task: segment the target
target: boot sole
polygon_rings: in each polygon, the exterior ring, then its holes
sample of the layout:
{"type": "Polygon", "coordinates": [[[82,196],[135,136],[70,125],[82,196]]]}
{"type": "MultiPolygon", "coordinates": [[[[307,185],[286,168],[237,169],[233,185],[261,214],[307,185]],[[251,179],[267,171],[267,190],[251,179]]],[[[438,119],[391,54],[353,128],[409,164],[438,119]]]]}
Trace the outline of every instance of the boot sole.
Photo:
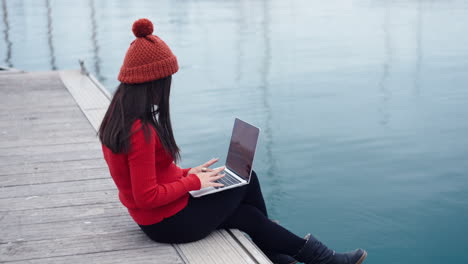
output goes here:
{"type": "Polygon", "coordinates": [[[361,257],[355,264],[362,264],[364,260],[365,260],[367,256],[367,252],[365,250],[364,253],[361,257]]]}

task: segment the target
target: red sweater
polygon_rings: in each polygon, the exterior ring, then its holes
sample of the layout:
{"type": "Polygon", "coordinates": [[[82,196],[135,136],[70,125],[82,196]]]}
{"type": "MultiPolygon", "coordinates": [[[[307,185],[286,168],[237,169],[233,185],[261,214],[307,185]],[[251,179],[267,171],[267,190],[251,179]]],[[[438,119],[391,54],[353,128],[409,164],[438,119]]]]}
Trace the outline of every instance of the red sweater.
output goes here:
{"type": "Polygon", "coordinates": [[[132,126],[131,133],[135,132],[130,139],[130,150],[128,154],[121,153],[115,154],[108,148],[102,144],[103,153],[113,179],[119,191],[119,198],[123,205],[127,208],[129,213],[136,223],[143,225],[147,225],[154,224],[177,213],[187,205],[189,196],[189,191],[201,189],[201,184],[199,178],[194,174],[186,175],[191,168],[183,169],[177,166],[170,154],[165,151],[154,128],[149,125],[151,133],[149,143],[145,139],[141,121],[137,119],[132,126]]]}

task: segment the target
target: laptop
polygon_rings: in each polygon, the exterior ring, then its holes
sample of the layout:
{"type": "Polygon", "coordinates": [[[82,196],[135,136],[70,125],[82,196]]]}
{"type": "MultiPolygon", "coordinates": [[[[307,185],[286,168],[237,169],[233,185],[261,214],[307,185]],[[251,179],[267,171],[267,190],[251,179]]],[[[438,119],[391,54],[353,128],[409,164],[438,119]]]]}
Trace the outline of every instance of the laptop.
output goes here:
{"type": "Polygon", "coordinates": [[[252,171],[252,167],[260,129],[246,122],[236,118],[234,124],[228,152],[225,165],[225,169],[219,174],[225,174],[225,176],[215,181],[224,184],[224,186],[216,187],[207,187],[202,189],[188,192],[194,197],[199,197],[210,194],[242,186],[249,183],[252,171]]]}

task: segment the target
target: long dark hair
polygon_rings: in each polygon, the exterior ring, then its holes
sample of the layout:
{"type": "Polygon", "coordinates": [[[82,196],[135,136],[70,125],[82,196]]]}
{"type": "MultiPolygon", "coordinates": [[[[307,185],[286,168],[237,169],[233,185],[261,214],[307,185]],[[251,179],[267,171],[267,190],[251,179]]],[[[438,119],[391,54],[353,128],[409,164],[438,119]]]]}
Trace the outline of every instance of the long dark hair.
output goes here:
{"type": "Polygon", "coordinates": [[[145,137],[148,140],[149,135],[148,126],[154,127],[164,148],[173,158],[176,162],[180,160],[180,151],[174,139],[169,110],[169,98],[172,75],[164,78],[139,84],[129,84],[121,83],[115,92],[99,129],[98,134],[101,143],[110,149],[115,153],[128,153],[131,147],[129,142],[131,129],[134,120],[141,119],[145,137]]]}

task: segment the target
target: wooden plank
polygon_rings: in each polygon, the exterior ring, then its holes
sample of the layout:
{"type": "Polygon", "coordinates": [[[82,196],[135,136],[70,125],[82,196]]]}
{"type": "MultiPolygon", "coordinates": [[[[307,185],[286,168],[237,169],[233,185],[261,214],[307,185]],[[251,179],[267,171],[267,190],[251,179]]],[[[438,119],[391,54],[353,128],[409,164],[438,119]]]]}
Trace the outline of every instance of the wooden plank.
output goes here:
{"type": "Polygon", "coordinates": [[[99,217],[66,221],[62,221],[43,223],[39,223],[32,225],[22,225],[12,229],[0,229],[0,243],[6,243],[16,241],[24,241],[47,240],[86,235],[95,235],[97,236],[112,233],[120,232],[123,230],[134,230],[135,232],[139,230],[139,228],[135,222],[128,215],[123,215],[99,217]]]}
{"type": "Polygon", "coordinates": [[[31,105],[31,112],[22,112],[24,113],[14,111],[2,112],[1,119],[1,123],[7,123],[11,121],[20,119],[37,121],[41,120],[50,121],[54,121],[58,118],[59,120],[64,119],[74,119],[83,120],[83,114],[79,108],[69,108],[64,111],[33,111],[35,105],[31,105]]]}
{"type": "MultiPolygon", "coordinates": [[[[9,106],[16,106],[21,105],[34,107],[36,105],[40,105],[42,106],[49,105],[45,103],[49,101],[52,103],[55,100],[63,100],[61,104],[57,104],[64,106],[64,103],[68,103],[68,105],[77,105],[73,103],[73,98],[70,98],[64,90],[50,90],[46,91],[42,90],[37,90],[35,91],[29,91],[26,93],[19,93],[3,92],[3,95],[0,100],[3,109],[7,110],[9,106]]],[[[31,108],[29,109],[35,109],[31,108]]]]}
{"type": "Polygon", "coordinates": [[[220,230],[213,232],[204,239],[194,242],[175,245],[176,249],[186,257],[187,262],[196,264],[201,263],[211,264],[222,263],[255,263],[245,251],[239,249],[238,245],[232,237],[228,235],[224,235],[223,230],[220,230]]]}
{"type": "Polygon", "coordinates": [[[51,139],[55,139],[73,137],[89,137],[91,133],[90,133],[88,129],[80,129],[78,130],[70,130],[60,131],[60,130],[41,133],[30,133],[26,130],[18,130],[16,134],[5,134],[0,137],[0,143],[12,141],[17,141],[36,140],[40,141],[40,140],[49,138],[51,139]]]}
{"type": "MultiPolygon", "coordinates": [[[[34,105],[34,110],[38,110],[39,111],[50,108],[60,108],[67,107],[71,105],[74,105],[74,101],[70,101],[70,99],[64,99],[66,100],[46,101],[36,102],[34,105]]],[[[23,111],[27,111],[24,104],[9,105],[7,106],[0,103],[0,112],[4,112],[23,111]]],[[[29,96],[26,93],[25,96],[29,96]]]]}
{"type": "Polygon", "coordinates": [[[26,107],[18,109],[14,111],[4,111],[0,112],[0,119],[2,119],[4,115],[5,116],[9,116],[7,115],[20,117],[33,113],[40,113],[40,114],[44,113],[59,112],[80,111],[79,107],[75,105],[60,105],[58,106],[49,106],[41,108],[30,108],[26,107]]]}
{"type": "Polygon", "coordinates": [[[36,91],[59,90],[63,90],[63,84],[58,76],[58,72],[49,71],[45,72],[29,72],[27,73],[23,72],[20,74],[3,74],[0,80],[0,88],[3,92],[16,93],[14,92],[22,93],[26,93],[30,91],[36,91]]]}
{"type": "MultiPolygon", "coordinates": [[[[60,152],[54,153],[49,153],[45,152],[41,154],[25,155],[14,155],[3,157],[0,161],[0,166],[9,165],[18,165],[34,163],[53,162],[60,162],[74,160],[82,159],[101,158],[103,157],[102,151],[99,146],[96,142],[96,146],[94,146],[88,150],[77,150],[71,149],[67,151],[60,152]]],[[[4,151],[0,150],[0,154],[4,151]]]]}
{"type": "Polygon", "coordinates": [[[74,116],[72,115],[68,116],[64,115],[59,117],[51,119],[44,118],[39,118],[32,116],[29,118],[20,119],[4,120],[0,121],[0,130],[4,130],[12,127],[27,128],[38,126],[46,126],[51,124],[70,123],[74,124],[75,123],[84,122],[82,116],[74,116]],[[28,123],[25,123],[24,120],[28,120],[28,123]]]}
{"type": "Polygon", "coordinates": [[[95,140],[97,136],[93,135],[84,135],[79,137],[74,136],[66,137],[58,137],[56,138],[50,137],[38,139],[22,139],[14,141],[1,141],[0,144],[1,145],[0,149],[16,147],[18,148],[32,146],[47,146],[61,144],[83,143],[87,143],[95,140]]]}
{"type": "Polygon", "coordinates": [[[60,222],[74,220],[82,220],[110,216],[108,217],[128,215],[127,209],[118,201],[113,201],[113,202],[94,204],[89,204],[67,207],[58,207],[27,210],[5,211],[0,213],[0,225],[3,228],[17,228],[22,225],[32,225],[42,223],[60,222]]]}
{"type": "Polygon", "coordinates": [[[0,134],[3,136],[11,135],[15,135],[15,133],[30,134],[34,134],[41,135],[45,133],[48,133],[60,131],[63,132],[62,135],[66,135],[66,133],[73,133],[74,130],[78,131],[86,129],[90,130],[89,129],[91,123],[80,120],[75,122],[72,120],[65,122],[60,123],[58,122],[53,123],[49,123],[45,125],[41,125],[27,124],[21,123],[17,120],[10,123],[10,125],[0,128],[0,134]]]}
{"type": "Polygon", "coordinates": [[[90,109],[85,112],[86,116],[96,131],[98,131],[101,123],[107,110],[108,109],[90,109]]]}
{"type": "MultiPolygon", "coordinates": [[[[92,125],[97,126],[102,118],[105,101],[102,108],[89,108],[83,113],[69,92],[64,87],[57,74],[33,74],[25,73],[0,79],[0,136],[0,208],[0,262],[41,263],[87,262],[96,263],[134,262],[143,263],[183,263],[171,244],[159,244],[148,239],[138,227],[119,200],[117,190],[102,156],[101,146],[92,125]]],[[[95,99],[86,97],[87,102],[95,99]]]]}
{"type": "Polygon", "coordinates": [[[67,70],[65,71],[60,71],[59,73],[61,78],[63,82],[76,101],[80,108],[85,110],[92,109],[107,109],[109,102],[108,98],[102,93],[86,75],[82,75],[79,71],[73,70],[67,70]]]}
{"type": "Polygon", "coordinates": [[[61,71],[60,75],[65,85],[76,101],[87,118],[94,128],[96,130],[98,130],[105,113],[110,102],[108,94],[99,88],[96,80],[80,73],[79,71],[67,70],[69,71],[61,71]]]}
{"type": "Polygon", "coordinates": [[[16,174],[11,177],[2,175],[0,178],[0,187],[7,187],[21,185],[40,184],[45,183],[49,183],[70,181],[79,180],[96,179],[111,178],[108,167],[98,167],[100,168],[79,169],[63,171],[58,171],[38,173],[16,174]]]}
{"type": "Polygon", "coordinates": [[[56,162],[26,163],[21,166],[13,165],[4,165],[0,167],[0,176],[5,175],[23,174],[34,173],[53,172],[60,171],[65,172],[69,170],[83,169],[94,168],[99,168],[108,167],[103,159],[89,158],[91,159],[85,159],[71,160],[56,162]]]}
{"type": "Polygon", "coordinates": [[[128,263],[151,264],[162,264],[183,263],[173,251],[169,251],[169,246],[162,248],[158,247],[145,247],[127,250],[128,249],[120,250],[102,251],[94,253],[89,253],[77,255],[68,255],[61,257],[52,257],[27,260],[23,260],[16,262],[7,262],[9,263],[46,264],[80,263],[96,263],[103,264],[128,263]]]}
{"type": "Polygon", "coordinates": [[[237,229],[229,229],[227,232],[233,237],[236,239],[237,243],[243,247],[245,251],[246,252],[259,263],[271,263],[271,262],[268,257],[264,254],[262,250],[258,248],[258,246],[250,240],[248,239],[244,233],[237,229]]]}
{"type": "Polygon", "coordinates": [[[58,73],[53,71],[47,71],[45,72],[23,72],[22,74],[2,75],[2,78],[0,80],[0,86],[2,90],[20,91],[25,90],[43,90],[58,89],[62,89],[63,85],[58,77],[58,73]]]}
{"type": "Polygon", "coordinates": [[[69,151],[71,149],[79,151],[88,150],[93,151],[97,150],[101,150],[101,144],[97,138],[91,142],[77,143],[76,142],[61,144],[45,145],[25,146],[21,148],[14,147],[4,148],[0,148],[0,157],[17,156],[29,156],[40,155],[45,153],[50,154],[60,153],[69,151]]]}
{"type": "Polygon", "coordinates": [[[44,91],[30,91],[26,94],[18,93],[4,93],[0,98],[0,102],[1,106],[0,109],[7,110],[18,105],[34,107],[37,105],[44,106],[52,104],[53,105],[62,105],[60,106],[69,105],[76,105],[76,104],[72,97],[68,96],[66,90],[54,90],[44,91]],[[53,102],[60,101],[57,103],[53,102]]]}
{"type": "MultiPolygon", "coordinates": [[[[94,254],[101,252],[121,252],[122,255],[127,255],[131,256],[137,260],[138,255],[150,257],[153,263],[158,263],[157,260],[166,260],[171,261],[165,263],[181,263],[174,248],[169,244],[158,243],[151,240],[139,230],[134,229],[96,235],[92,234],[46,240],[26,241],[13,241],[6,243],[0,245],[0,262],[21,261],[23,264],[25,260],[39,259],[37,261],[48,260],[44,263],[54,263],[52,258],[57,259],[58,263],[64,263],[69,262],[70,257],[77,256],[82,257],[85,255],[90,255],[90,263],[103,263],[95,260],[94,254]],[[146,249],[151,250],[137,253],[129,251],[131,249],[146,249]]],[[[116,255],[113,262],[126,263],[121,261],[120,255],[116,255]]],[[[127,263],[141,263],[138,261],[130,261],[127,263]]],[[[82,258],[77,262],[83,263],[82,258]]]]}
{"type": "Polygon", "coordinates": [[[104,204],[110,201],[119,201],[117,190],[111,190],[109,191],[92,191],[84,193],[51,194],[40,196],[34,196],[20,197],[0,199],[0,212],[22,210],[41,209],[59,207],[71,207],[81,205],[104,204]]]}
{"type": "Polygon", "coordinates": [[[13,198],[18,198],[36,196],[42,196],[52,194],[60,194],[83,193],[93,191],[108,191],[113,190],[116,188],[115,184],[111,178],[97,179],[80,179],[69,181],[49,183],[36,184],[15,186],[7,187],[2,187],[0,194],[0,199],[13,198]]]}

